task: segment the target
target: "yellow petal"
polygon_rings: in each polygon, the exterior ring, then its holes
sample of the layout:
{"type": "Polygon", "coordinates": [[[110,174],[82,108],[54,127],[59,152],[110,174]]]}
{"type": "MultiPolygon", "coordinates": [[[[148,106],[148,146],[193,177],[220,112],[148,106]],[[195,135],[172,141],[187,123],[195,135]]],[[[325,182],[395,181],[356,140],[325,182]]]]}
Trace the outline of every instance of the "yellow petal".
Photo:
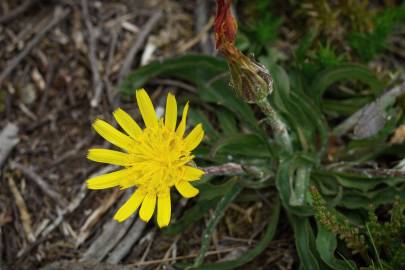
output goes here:
{"type": "Polygon", "coordinates": [[[125,220],[131,216],[139,207],[145,197],[146,193],[143,191],[139,189],[137,189],[127,202],[124,203],[116,213],[114,216],[114,219],[120,222],[124,221],[125,220]]]}
{"type": "Polygon", "coordinates": [[[131,169],[125,169],[106,174],[99,176],[97,176],[87,180],[87,187],[90,189],[104,189],[114,187],[118,185],[119,185],[121,179],[126,178],[133,174],[133,170],[131,169]]]}
{"type": "Polygon", "coordinates": [[[104,163],[112,164],[122,166],[126,166],[128,163],[128,158],[129,158],[128,154],[122,152],[106,149],[90,149],[88,152],[87,158],[94,161],[104,163]]]}
{"type": "Polygon", "coordinates": [[[183,176],[183,180],[188,181],[192,181],[200,179],[201,177],[204,173],[204,171],[197,168],[192,167],[188,166],[185,166],[185,168],[183,176]]]}
{"type": "Polygon", "coordinates": [[[185,107],[184,107],[181,121],[176,131],[176,134],[181,137],[183,137],[185,131],[186,123],[187,116],[189,107],[188,103],[186,103],[185,107]]]}
{"type": "Polygon", "coordinates": [[[171,214],[171,206],[170,191],[168,190],[167,192],[158,195],[158,207],[157,212],[158,210],[157,217],[157,221],[160,228],[167,226],[170,222],[171,214]]]}
{"type": "Polygon", "coordinates": [[[156,203],[156,194],[154,193],[148,193],[145,198],[142,204],[139,215],[140,215],[140,217],[143,221],[148,222],[151,218],[154,212],[156,203]]]}
{"type": "Polygon", "coordinates": [[[113,113],[114,117],[119,124],[125,132],[127,132],[131,137],[135,139],[139,137],[142,133],[141,129],[134,119],[127,113],[121,109],[119,108],[113,113]]]}
{"type": "Polygon", "coordinates": [[[185,148],[187,151],[191,151],[197,147],[201,142],[204,136],[204,132],[201,124],[198,124],[189,134],[185,139],[184,142],[185,148]]]}
{"type": "Polygon", "coordinates": [[[96,131],[99,134],[108,141],[117,146],[123,149],[128,150],[130,149],[132,144],[133,144],[133,140],[128,136],[119,131],[109,124],[102,120],[98,119],[93,123],[93,127],[96,131]]]}
{"type": "Polygon", "coordinates": [[[199,192],[199,190],[193,187],[189,182],[185,181],[181,181],[175,185],[176,188],[181,195],[186,198],[190,198],[196,196],[199,192]]]}
{"type": "Polygon", "coordinates": [[[158,123],[157,117],[151,100],[147,93],[144,89],[140,89],[136,91],[136,97],[139,109],[145,123],[146,127],[152,127],[157,125],[158,123]]]}
{"type": "Polygon", "coordinates": [[[167,97],[166,107],[165,118],[165,126],[169,129],[173,131],[174,131],[176,127],[177,115],[177,105],[176,100],[173,94],[171,93],[169,93],[167,97]]]}

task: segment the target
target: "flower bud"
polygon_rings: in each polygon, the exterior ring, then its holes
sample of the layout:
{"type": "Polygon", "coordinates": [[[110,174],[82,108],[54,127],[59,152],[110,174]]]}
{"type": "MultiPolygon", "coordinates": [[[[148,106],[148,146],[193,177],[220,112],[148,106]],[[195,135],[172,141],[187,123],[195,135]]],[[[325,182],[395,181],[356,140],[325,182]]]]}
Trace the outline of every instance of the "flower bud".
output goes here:
{"type": "Polygon", "coordinates": [[[242,54],[234,45],[237,31],[237,25],[231,12],[230,7],[232,0],[217,0],[218,6],[217,15],[215,21],[216,47],[223,53],[229,65],[231,76],[231,84],[239,98],[248,103],[255,103],[264,99],[272,90],[272,78],[268,71],[264,66],[257,62],[242,54]]]}
{"type": "Polygon", "coordinates": [[[231,84],[239,98],[248,103],[257,103],[265,98],[271,93],[272,89],[272,78],[268,71],[264,66],[257,62],[247,57],[242,54],[243,57],[239,58],[238,61],[229,61],[229,64],[231,76],[231,84]]]}

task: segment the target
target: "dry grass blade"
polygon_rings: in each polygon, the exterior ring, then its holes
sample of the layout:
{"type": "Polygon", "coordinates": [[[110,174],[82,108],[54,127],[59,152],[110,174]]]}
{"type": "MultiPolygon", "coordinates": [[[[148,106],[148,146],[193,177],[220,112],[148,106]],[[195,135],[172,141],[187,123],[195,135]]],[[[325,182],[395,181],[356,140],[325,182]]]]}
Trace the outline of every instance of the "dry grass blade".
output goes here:
{"type": "Polygon", "coordinates": [[[390,141],[390,144],[401,144],[405,142],[405,124],[399,126],[395,131],[393,136],[392,137],[390,141]]]}
{"type": "Polygon", "coordinates": [[[31,222],[31,217],[24,199],[19,191],[15,182],[12,176],[8,177],[8,182],[10,189],[14,196],[16,205],[17,205],[20,215],[20,217],[24,231],[26,237],[29,242],[33,242],[35,241],[35,237],[32,229],[31,222]]]}

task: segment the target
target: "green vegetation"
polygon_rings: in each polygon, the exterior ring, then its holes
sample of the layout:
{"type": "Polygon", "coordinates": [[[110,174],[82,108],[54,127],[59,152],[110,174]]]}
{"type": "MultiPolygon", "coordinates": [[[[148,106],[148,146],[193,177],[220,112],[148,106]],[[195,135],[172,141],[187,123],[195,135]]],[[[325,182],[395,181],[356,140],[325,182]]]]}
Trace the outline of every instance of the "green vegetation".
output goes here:
{"type": "MultiPolygon", "coordinates": [[[[286,151],[276,143],[273,133],[266,128],[259,110],[239,100],[230,88],[227,63],[220,58],[204,55],[186,55],[149,64],[131,73],[121,87],[122,92],[132,95],[134,89],[142,87],[155,77],[171,77],[194,85],[198,91],[190,98],[195,108],[191,113],[192,122],[202,122],[207,135],[203,145],[198,151],[199,166],[220,165],[231,161],[253,169],[240,176],[204,177],[197,185],[201,192],[193,207],[189,208],[182,217],[167,229],[166,233],[175,234],[198,222],[213,208],[209,221],[203,233],[200,253],[193,262],[177,265],[194,269],[234,269],[253,260],[268,246],[276,232],[281,215],[286,215],[295,237],[295,244],[299,259],[300,269],[402,269],[405,265],[405,218],[404,214],[405,188],[404,170],[391,168],[404,157],[405,144],[391,144],[390,139],[395,130],[405,123],[404,108],[400,98],[378,99],[384,90],[399,83],[384,78],[368,65],[371,60],[386,52],[387,40],[404,21],[404,6],[386,7],[364,1],[343,1],[336,6],[328,1],[290,1],[289,5],[280,1],[257,0],[239,4],[237,9],[245,10],[241,17],[239,43],[241,49],[248,53],[254,53],[256,59],[268,68],[273,78],[273,92],[268,101],[287,124],[293,146],[292,152],[286,151]],[[220,221],[230,203],[241,198],[243,194],[250,194],[249,200],[261,200],[260,196],[249,191],[276,189],[279,198],[268,198],[274,206],[267,227],[254,247],[233,261],[204,263],[204,255],[208,247],[213,229],[220,221]],[[354,121],[350,120],[354,113],[373,101],[379,102],[381,106],[354,121]],[[287,28],[295,39],[278,36],[281,27],[287,28]],[[292,42],[290,52],[283,52],[278,41],[292,42]],[[314,25],[313,29],[307,32],[307,24],[314,25]],[[284,212],[280,212],[280,200],[284,212]],[[389,211],[387,205],[393,205],[389,211]]],[[[389,73],[389,65],[379,67],[389,73]]]]}

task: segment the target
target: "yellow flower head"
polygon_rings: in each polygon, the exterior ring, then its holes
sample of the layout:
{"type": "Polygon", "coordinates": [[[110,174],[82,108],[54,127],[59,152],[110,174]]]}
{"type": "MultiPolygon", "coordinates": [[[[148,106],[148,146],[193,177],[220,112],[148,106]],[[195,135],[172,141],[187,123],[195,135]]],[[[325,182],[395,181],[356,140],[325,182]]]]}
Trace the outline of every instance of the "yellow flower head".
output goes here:
{"type": "Polygon", "coordinates": [[[119,221],[123,221],[129,217],[141,206],[139,213],[141,219],[147,222],[151,219],[155,209],[157,199],[157,222],[160,227],[167,226],[170,221],[171,211],[170,188],[174,185],[182,196],[188,198],[196,196],[199,191],[188,182],[200,179],[204,171],[188,165],[194,157],[191,153],[200,143],[205,134],[200,123],[184,138],[188,108],[188,103],[184,108],[181,121],[176,130],[177,114],[177,105],[175,97],[169,92],[167,99],[165,117],[158,119],[150,98],[144,89],[136,90],[136,97],[139,109],[146,127],[142,130],[129,114],[118,108],[113,114],[117,122],[127,134],[122,133],[109,124],[102,120],[97,119],[93,124],[94,129],[104,138],[126,152],[122,152],[105,149],[90,149],[88,153],[88,159],[95,161],[123,166],[121,170],[92,178],[86,181],[89,189],[103,189],[118,186],[122,188],[138,187],[130,198],[117,212],[113,218],[119,221]]]}

